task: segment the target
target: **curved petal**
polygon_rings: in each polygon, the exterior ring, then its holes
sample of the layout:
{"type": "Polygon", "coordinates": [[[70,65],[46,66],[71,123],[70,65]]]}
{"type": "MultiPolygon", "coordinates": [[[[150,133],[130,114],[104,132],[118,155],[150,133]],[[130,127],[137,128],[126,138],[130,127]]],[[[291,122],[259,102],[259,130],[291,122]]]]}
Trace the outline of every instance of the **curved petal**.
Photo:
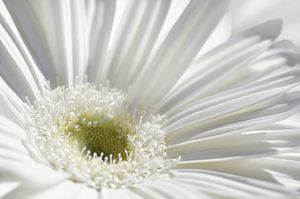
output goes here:
{"type": "Polygon", "coordinates": [[[92,188],[86,187],[85,185],[81,185],[84,187],[82,189],[74,199],[76,198],[77,199],[87,199],[85,198],[92,199],[99,199],[99,192],[92,188]]]}
{"type": "Polygon", "coordinates": [[[31,73],[30,69],[28,68],[23,56],[22,55],[12,39],[9,34],[5,29],[1,23],[0,25],[0,57],[1,55],[0,64],[0,69],[1,67],[0,74],[1,76],[13,89],[24,101],[26,96],[32,100],[40,98],[40,91],[38,87],[37,83],[31,73]]]}
{"type": "Polygon", "coordinates": [[[0,198],[5,198],[9,193],[13,191],[19,186],[20,182],[1,182],[0,180],[0,198]]]}
{"type": "MultiPolygon", "coordinates": [[[[295,190],[299,190],[300,189],[299,180],[300,182],[300,178],[299,171],[298,170],[300,165],[300,161],[298,160],[292,160],[283,158],[284,154],[283,156],[282,154],[280,158],[276,157],[272,157],[268,158],[254,160],[253,164],[257,164],[258,166],[263,168],[268,172],[280,183],[286,186],[295,190]]],[[[296,152],[299,153],[299,151],[296,152]]]]}
{"type": "Polygon", "coordinates": [[[296,193],[292,192],[285,188],[276,184],[255,180],[249,178],[232,175],[227,174],[218,172],[213,172],[202,170],[179,170],[174,180],[186,184],[190,184],[190,186],[195,186],[199,190],[210,195],[214,198],[252,198],[296,198],[296,193]]]}
{"type": "MultiPolygon", "coordinates": [[[[281,21],[270,21],[254,27],[238,35],[234,36],[228,41],[199,58],[195,64],[195,71],[183,81],[179,85],[169,92],[169,95],[156,107],[163,113],[168,113],[171,108],[174,109],[185,104],[187,104],[196,98],[204,98],[214,94],[214,93],[221,92],[230,88],[226,81],[232,81],[236,76],[240,76],[244,73],[235,72],[239,68],[250,68],[247,65],[269,48],[272,44],[271,40],[273,40],[278,36],[281,25],[281,21]]],[[[250,72],[246,75],[252,74],[250,72]]]]}
{"type": "Polygon", "coordinates": [[[209,199],[209,197],[205,196],[205,194],[197,192],[194,191],[196,190],[188,186],[171,181],[155,180],[157,181],[142,183],[144,184],[134,186],[132,189],[134,192],[147,199],[158,198],[163,198],[167,199],[168,198],[172,198],[176,199],[183,198],[195,199],[199,198],[199,196],[204,199],[209,199]]]}
{"type": "Polygon", "coordinates": [[[136,194],[131,190],[126,188],[114,189],[103,188],[99,193],[99,199],[104,199],[117,198],[121,196],[122,198],[127,199],[140,199],[145,198],[136,194]]]}
{"type": "Polygon", "coordinates": [[[4,1],[15,23],[31,53],[47,80],[54,86],[63,84],[68,85],[73,85],[75,75],[79,76],[79,80],[83,80],[84,72],[87,62],[87,53],[88,53],[86,40],[87,28],[85,10],[84,8],[85,4],[84,0],[72,1],[69,0],[65,1],[56,0],[52,1],[39,1],[35,0],[25,1],[20,1],[11,0],[7,1],[4,1]]]}
{"type": "Polygon", "coordinates": [[[286,153],[291,151],[300,146],[300,138],[299,129],[279,130],[268,130],[264,129],[262,130],[256,130],[241,134],[234,134],[210,138],[197,139],[169,146],[167,150],[168,155],[172,157],[181,156],[182,164],[190,162],[207,162],[222,161],[230,159],[243,159],[263,157],[270,157],[271,154],[286,153]]]}
{"type": "Polygon", "coordinates": [[[33,192],[25,188],[19,187],[8,194],[2,199],[12,199],[16,198],[33,199],[47,198],[68,199],[74,199],[83,188],[83,185],[77,184],[73,182],[69,181],[65,181],[67,182],[60,183],[60,184],[53,187],[49,187],[44,190],[40,191],[35,191],[33,192]]]}
{"type": "Polygon", "coordinates": [[[25,162],[32,162],[32,160],[27,150],[23,144],[23,140],[27,139],[26,138],[26,132],[15,123],[5,117],[4,117],[0,115],[0,160],[7,160],[25,162]]]}
{"type": "Polygon", "coordinates": [[[215,105],[202,108],[197,103],[193,109],[181,111],[183,117],[178,117],[178,119],[168,124],[164,129],[166,132],[166,141],[169,143],[178,143],[184,140],[194,137],[194,136],[203,137],[219,135],[226,132],[218,131],[221,129],[233,130],[232,127],[241,130],[248,126],[247,122],[252,122],[252,130],[262,125],[266,126],[283,119],[289,116],[298,109],[294,109],[298,106],[297,100],[299,99],[299,93],[293,94],[286,94],[279,90],[284,88],[277,88],[273,90],[267,90],[264,92],[253,93],[253,95],[244,95],[240,98],[229,100],[228,103],[219,103],[215,105]],[[253,126],[255,121],[257,126],[253,126]],[[191,113],[184,114],[188,112],[191,113]]]}
{"type": "Polygon", "coordinates": [[[137,104],[142,103],[145,107],[154,104],[165,95],[168,90],[174,85],[195,57],[213,30],[215,26],[223,17],[228,7],[229,2],[227,1],[218,2],[212,1],[191,1],[161,46],[154,56],[147,63],[145,68],[134,83],[129,96],[131,100],[137,104]],[[214,13],[210,11],[214,9],[214,13]],[[164,85],[160,83],[164,81],[164,85]]]}
{"type": "Polygon", "coordinates": [[[109,53],[108,46],[109,48],[109,42],[111,38],[113,25],[115,19],[116,1],[114,0],[100,0],[98,1],[86,1],[90,4],[88,13],[89,15],[89,49],[90,53],[89,58],[89,63],[87,68],[86,73],[90,82],[97,83],[105,81],[106,75],[108,71],[108,66],[106,63],[108,58],[107,57],[109,53]]]}
{"type": "Polygon", "coordinates": [[[25,112],[25,108],[27,108],[27,106],[19,97],[15,92],[11,90],[11,89],[4,81],[0,76],[0,102],[1,100],[0,107],[0,114],[13,121],[21,127],[25,127],[25,116],[24,118],[25,112]]]}
{"type": "MultiPolygon", "coordinates": [[[[154,45],[169,8],[170,0],[162,1],[155,0],[153,1],[129,1],[129,2],[120,23],[112,27],[112,21],[114,18],[115,5],[114,1],[99,1],[100,5],[96,7],[95,14],[99,16],[98,20],[102,20],[100,27],[103,32],[99,35],[92,35],[93,40],[97,39],[97,41],[91,44],[92,46],[91,52],[92,54],[92,59],[88,71],[88,75],[92,82],[103,82],[108,78],[112,86],[119,88],[123,90],[128,90],[129,84],[142,68],[154,45]],[[107,40],[111,39],[111,48],[108,52],[107,40]],[[104,34],[104,39],[103,41],[102,34],[104,34]],[[116,30],[113,33],[111,29],[116,30]],[[108,33],[112,34],[108,37],[108,33]]],[[[95,25],[100,26],[96,22],[95,20],[95,25]]]]}
{"type": "Polygon", "coordinates": [[[62,182],[66,181],[69,177],[67,174],[52,170],[46,166],[35,163],[18,163],[10,161],[0,159],[0,175],[2,181],[14,181],[21,182],[17,189],[15,193],[11,191],[11,194],[16,194],[21,192],[30,193],[37,193],[44,190],[44,189],[48,189],[62,182]]]}
{"type": "MultiPolygon", "coordinates": [[[[16,61],[13,62],[16,63],[22,63],[24,68],[22,71],[24,74],[28,75],[27,80],[28,82],[28,80],[32,81],[33,78],[36,85],[41,92],[48,86],[46,81],[44,77],[41,73],[35,62],[23,41],[5,5],[3,1],[1,1],[0,4],[0,19],[2,27],[0,28],[4,28],[7,33],[9,34],[10,38],[14,43],[15,47],[13,57],[16,61]],[[30,80],[31,76],[32,74],[32,80],[31,78],[30,80]],[[30,73],[27,72],[30,71],[30,73]]],[[[13,84],[10,80],[10,78],[5,78],[8,79],[9,83],[14,86],[14,81],[13,84]]],[[[18,85],[19,88],[23,85],[18,85]]],[[[25,96],[20,96],[24,99],[25,96]]],[[[35,90],[35,87],[31,88],[35,90]]],[[[29,82],[31,85],[33,84],[29,82]]],[[[9,41],[8,39],[5,40],[9,41]]],[[[13,66],[16,67],[18,66],[13,66]]],[[[29,93],[24,93],[27,94],[29,93]]]]}
{"type": "MultiPolygon", "coordinates": [[[[153,49],[165,20],[170,6],[171,1],[169,0],[161,1],[156,0],[145,2],[143,8],[140,4],[139,8],[135,9],[136,14],[135,18],[141,20],[134,24],[135,20],[131,20],[130,26],[131,28],[130,32],[126,31],[119,31],[125,34],[118,38],[123,40],[116,46],[117,50],[113,58],[108,76],[114,86],[124,89],[128,88],[143,69],[143,68],[153,49]],[[131,33],[132,29],[135,32],[131,33]]],[[[135,7],[138,5],[135,3],[135,7]]]]}
{"type": "MultiPolygon", "coordinates": [[[[299,140],[299,127],[298,123],[290,122],[288,120],[265,127],[260,130],[247,133],[244,141],[234,139],[237,135],[226,136],[224,140],[223,136],[218,138],[205,139],[209,142],[200,143],[200,140],[195,140],[195,143],[199,141],[198,148],[205,147],[203,148],[208,148],[208,154],[210,153],[212,157],[216,155],[215,151],[210,151],[211,146],[215,146],[215,148],[222,147],[223,146],[231,147],[237,144],[241,143],[242,147],[239,147],[238,153],[242,152],[247,145],[253,141],[252,136],[260,135],[262,136],[255,141],[263,140],[272,145],[272,149],[280,150],[278,155],[269,155],[258,157],[253,156],[249,159],[244,157],[240,158],[206,159],[201,160],[201,154],[197,158],[195,155],[192,161],[182,161],[178,163],[177,168],[180,169],[202,169],[236,175],[254,179],[257,179],[274,183],[281,184],[292,190],[298,190],[300,177],[298,174],[300,160],[299,149],[300,144],[299,140]],[[205,144],[212,145],[207,147],[208,146],[205,144]]],[[[260,147],[252,145],[252,149],[260,147]]],[[[222,150],[226,153],[226,147],[222,150]]],[[[183,142],[182,146],[186,144],[183,142]]]]}
{"type": "Polygon", "coordinates": [[[284,23],[283,30],[280,38],[290,40],[297,45],[299,50],[300,44],[300,39],[299,34],[297,34],[300,30],[300,24],[299,13],[300,5],[299,1],[288,1],[282,0],[274,1],[270,0],[260,1],[252,1],[250,0],[242,1],[234,0],[231,6],[230,12],[232,16],[233,20],[233,32],[238,32],[257,23],[269,20],[275,18],[282,18],[284,23]]]}

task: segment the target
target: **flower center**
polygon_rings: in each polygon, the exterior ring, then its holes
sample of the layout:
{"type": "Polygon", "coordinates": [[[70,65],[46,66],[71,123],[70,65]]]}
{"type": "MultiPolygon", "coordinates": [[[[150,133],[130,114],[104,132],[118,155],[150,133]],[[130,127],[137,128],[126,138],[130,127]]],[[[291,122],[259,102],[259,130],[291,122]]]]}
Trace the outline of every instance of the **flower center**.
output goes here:
{"type": "Polygon", "coordinates": [[[127,160],[128,154],[133,151],[133,147],[129,141],[128,137],[133,131],[129,126],[125,119],[121,118],[115,118],[111,119],[104,116],[93,116],[87,113],[81,115],[77,117],[75,121],[67,120],[68,125],[65,130],[66,133],[69,133],[69,137],[70,141],[77,141],[80,148],[85,148],[93,154],[95,153],[103,159],[103,160],[111,158],[117,160],[121,158],[124,160],[127,160]]]}
{"type": "Polygon", "coordinates": [[[40,162],[55,169],[71,174],[69,179],[75,182],[83,183],[99,191],[103,187],[116,188],[128,186],[141,182],[148,178],[169,172],[171,167],[174,167],[177,161],[176,159],[168,159],[165,150],[164,134],[161,128],[162,116],[143,113],[135,108],[129,109],[126,102],[127,98],[125,94],[118,90],[103,86],[95,87],[87,83],[83,85],[77,85],[69,88],[59,87],[53,90],[47,90],[42,98],[29,108],[26,124],[27,133],[29,142],[28,149],[35,159],[40,162]]]}

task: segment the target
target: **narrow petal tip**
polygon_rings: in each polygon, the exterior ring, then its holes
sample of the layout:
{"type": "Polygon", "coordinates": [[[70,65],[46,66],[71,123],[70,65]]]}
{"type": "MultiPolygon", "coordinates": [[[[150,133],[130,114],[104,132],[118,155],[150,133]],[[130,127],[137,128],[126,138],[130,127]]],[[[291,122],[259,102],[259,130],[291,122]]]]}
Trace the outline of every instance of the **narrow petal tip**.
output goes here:
{"type": "Polygon", "coordinates": [[[246,36],[247,37],[255,35],[259,35],[261,39],[266,39],[275,40],[280,34],[282,29],[283,21],[280,19],[276,19],[268,21],[265,22],[250,28],[244,32],[243,31],[242,36],[246,36]]]}

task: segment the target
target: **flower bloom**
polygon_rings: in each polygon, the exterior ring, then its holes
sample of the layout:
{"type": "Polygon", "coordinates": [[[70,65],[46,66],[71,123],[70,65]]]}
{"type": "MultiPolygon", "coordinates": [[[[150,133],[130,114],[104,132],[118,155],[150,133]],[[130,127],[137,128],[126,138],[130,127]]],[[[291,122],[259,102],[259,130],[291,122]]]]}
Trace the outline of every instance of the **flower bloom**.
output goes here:
{"type": "Polygon", "coordinates": [[[124,9],[119,6],[123,1],[109,0],[44,0],[5,0],[0,3],[1,10],[0,15],[0,57],[0,197],[6,199],[77,198],[187,198],[191,199],[236,198],[296,198],[299,187],[299,155],[296,150],[299,145],[299,125],[292,122],[282,122],[297,110],[300,96],[296,88],[300,78],[299,55],[287,40],[277,40],[282,24],[280,20],[271,20],[231,36],[222,26],[229,20],[226,15],[231,1],[193,0],[183,3],[184,9],[174,13],[174,22],[168,25],[168,11],[174,9],[174,2],[170,0],[129,0],[124,9]],[[222,42],[215,42],[222,36],[222,42]]]}

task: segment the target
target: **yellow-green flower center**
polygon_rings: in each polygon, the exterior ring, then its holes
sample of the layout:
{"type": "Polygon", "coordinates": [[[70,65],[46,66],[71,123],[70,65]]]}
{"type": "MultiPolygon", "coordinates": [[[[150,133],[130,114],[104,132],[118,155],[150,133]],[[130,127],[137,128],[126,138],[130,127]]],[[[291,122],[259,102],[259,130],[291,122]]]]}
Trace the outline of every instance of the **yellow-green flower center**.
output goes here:
{"type": "Polygon", "coordinates": [[[124,188],[161,174],[168,174],[169,169],[176,166],[177,160],[168,158],[166,151],[164,133],[161,128],[163,117],[159,115],[148,114],[143,110],[141,111],[139,107],[129,106],[130,102],[126,95],[117,89],[103,86],[96,87],[87,83],[82,85],[80,84],[67,88],[63,87],[59,87],[53,90],[46,91],[41,99],[35,102],[33,106],[29,106],[28,113],[28,118],[26,121],[26,131],[30,139],[34,139],[29,143],[30,149],[38,149],[36,158],[38,162],[43,157],[47,166],[50,165],[53,169],[66,172],[70,174],[69,179],[75,182],[80,182],[99,191],[104,187],[111,188],[124,188]]]}
{"type": "Polygon", "coordinates": [[[128,125],[125,119],[117,118],[109,119],[103,116],[94,116],[87,114],[82,114],[65,129],[65,132],[69,134],[70,141],[77,141],[80,148],[86,147],[92,154],[96,153],[98,157],[102,155],[102,159],[105,160],[105,158],[110,159],[110,158],[118,160],[122,156],[122,160],[126,160],[128,155],[133,149],[133,148],[128,140],[128,136],[132,133],[132,129],[128,125]]]}

